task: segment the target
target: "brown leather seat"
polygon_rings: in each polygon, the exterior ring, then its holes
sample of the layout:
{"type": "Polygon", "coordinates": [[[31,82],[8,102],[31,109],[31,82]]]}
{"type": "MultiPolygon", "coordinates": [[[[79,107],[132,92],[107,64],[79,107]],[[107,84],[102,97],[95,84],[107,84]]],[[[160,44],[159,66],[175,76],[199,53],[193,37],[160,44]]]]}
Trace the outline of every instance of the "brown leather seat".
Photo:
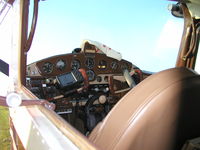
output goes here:
{"type": "Polygon", "coordinates": [[[153,75],[146,79],[133,89],[119,101],[103,121],[97,125],[89,137],[89,140],[96,144],[101,150],[110,150],[114,149],[119,150],[128,150],[132,149],[137,150],[173,150],[181,149],[186,140],[200,136],[200,76],[186,68],[173,68],[153,75]]]}

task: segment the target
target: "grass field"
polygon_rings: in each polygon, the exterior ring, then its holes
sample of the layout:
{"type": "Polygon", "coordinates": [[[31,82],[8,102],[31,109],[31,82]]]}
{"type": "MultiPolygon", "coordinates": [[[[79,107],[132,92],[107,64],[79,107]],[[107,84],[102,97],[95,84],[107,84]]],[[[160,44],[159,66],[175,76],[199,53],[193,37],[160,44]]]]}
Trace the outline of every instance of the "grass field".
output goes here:
{"type": "Polygon", "coordinates": [[[0,106],[0,150],[10,150],[10,146],[11,140],[9,132],[9,112],[7,108],[0,106]]]}

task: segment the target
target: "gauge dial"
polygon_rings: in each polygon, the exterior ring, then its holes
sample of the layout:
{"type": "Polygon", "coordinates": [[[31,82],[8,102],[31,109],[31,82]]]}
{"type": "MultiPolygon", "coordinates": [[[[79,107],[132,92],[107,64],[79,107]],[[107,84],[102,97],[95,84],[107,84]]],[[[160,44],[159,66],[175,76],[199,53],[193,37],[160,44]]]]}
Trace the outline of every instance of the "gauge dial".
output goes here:
{"type": "Polygon", "coordinates": [[[97,76],[96,79],[97,82],[101,82],[102,81],[102,77],[101,76],[97,76]]]}
{"type": "Polygon", "coordinates": [[[93,81],[95,79],[95,75],[94,71],[90,70],[88,70],[87,72],[86,70],[87,77],[88,75],[88,80],[91,81],[93,81]]]}
{"type": "Polygon", "coordinates": [[[71,66],[72,70],[78,70],[80,67],[80,61],[76,59],[71,62],[71,66]]]}
{"type": "Polygon", "coordinates": [[[107,65],[107,62],[105,60],[101,60],[100,62],[99,60],[98,67],[100,69],[106,69],[107,65]]]}
{"type": "Polygon", "coordinates": [[[44,63],[44,65],[42,67],[42,68],[44,72],[45,73],[49,74],[50,73],[53,71],[53,64],[49,62],[48,62],[44,63]]]}
{"type": "Polygon", "coordinates": [[[111,64],[111,68],[115,70],[118,68],[118,64],[117,61],[113,61],[111,64]]]}
{"type": "Polygon", "coordinates": [[[121,69],[123,70],[128,69],[128,64],[124,63],[121,65],[121,69]]]}
{"type": "Polygon", "coordinates": [[[66,62],[64,60],[60,60],[56,63],[56,67],[57,69],[62,71],[62,69],[63,71],[66,66],[66,62]]]}
{"type": "Polygon", "coordinates": [[[94,62],[93,58],[89,58],[91,57],[87,58],[85,63],[88,69],[92,69],[94,66],[94,62]]]}

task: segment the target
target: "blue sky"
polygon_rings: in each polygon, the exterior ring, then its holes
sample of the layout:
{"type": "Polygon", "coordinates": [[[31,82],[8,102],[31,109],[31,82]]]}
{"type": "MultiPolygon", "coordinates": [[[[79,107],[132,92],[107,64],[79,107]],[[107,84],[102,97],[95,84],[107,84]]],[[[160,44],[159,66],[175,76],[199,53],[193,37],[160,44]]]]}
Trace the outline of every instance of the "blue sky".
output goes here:
{"type": "Polygon", "coordinates": [[[182,32],[183,21],[182,19],[174,18],[167,9],[168,4],[173,3],[165,0],[84,0],[74,0],[70,1],[66,0],[48,0],[46,1],[40,1],[39,15],[37,29],[31,50],[28,58],[28,62],[32,62],[39,59],[58,54],[66,53],[70,53],[74,48],[79,47],[84,39],[89,39],[103,43],[112,48],[122,53],[122,57],[136,65],[142,69],[152,71],[157,71],[174,66],[177,53],[182,32]]]}

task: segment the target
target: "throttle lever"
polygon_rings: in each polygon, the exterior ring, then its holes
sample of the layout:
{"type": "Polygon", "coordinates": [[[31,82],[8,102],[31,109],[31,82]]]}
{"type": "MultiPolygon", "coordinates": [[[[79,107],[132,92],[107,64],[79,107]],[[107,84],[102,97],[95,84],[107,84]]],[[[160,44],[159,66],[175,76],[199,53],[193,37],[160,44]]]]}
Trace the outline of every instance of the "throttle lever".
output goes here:
{"type": "Polygon", "coordinates": [[[123,74],[127,83],[128,83],[129,87],[132,88],[136,86],[136,83],[135,82],[129,73],[129,72],[126,68],[123,72],[123,74]]]}

